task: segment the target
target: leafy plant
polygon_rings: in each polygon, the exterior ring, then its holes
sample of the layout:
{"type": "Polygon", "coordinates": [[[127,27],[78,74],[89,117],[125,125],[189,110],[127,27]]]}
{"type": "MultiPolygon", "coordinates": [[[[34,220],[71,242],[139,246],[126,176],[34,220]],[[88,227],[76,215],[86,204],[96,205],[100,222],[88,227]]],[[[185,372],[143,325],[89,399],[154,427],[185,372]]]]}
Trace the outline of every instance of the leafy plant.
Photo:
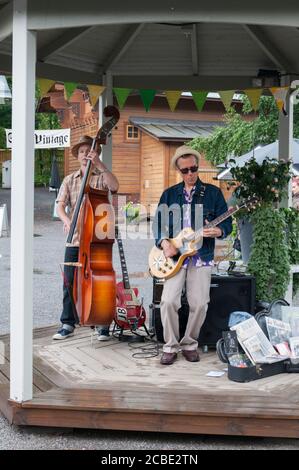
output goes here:
{"type": "MultiPolygon", "coordinates": [[[[289,243],[292,238],[287,236],[287,221],[285,217],[285,213],[276,207],[278,202],[286,195],[290,176],[289,163],[267,158],[259,165],[255,159],[251,158],[243,167],[235,167],[230,170],[234,179],[238,181],[239,185],[234,192],[238,201],[254,195],[260,200],[260,206],[247,213],[250,221],[253,226],[253,242],[247,271],[256,277],[256,293],[259,300],[271,301],[276,298],[284,296],[289,281],[290,263],[290,254],[289,243]]],[[[238,215],[243,218],[244,214],[238,215]]]]}
{"type": "MultiPolygon", "coordinates": [[[[278,123],[279,113],[273,96],[262,96],[259,102],[258,115],[252,114],[253,110],[247,97],[243,94],[242,99],[243,103],[242,114],[239,114],[234,108],[230,108],[229,112],[223,116],[223,121],[224,125],[215,128],[212,135],[206,138],[200,137],[193,139],[188,145],[204,154],[206,159],[215,165],[223,163],[233,156],[239,156],[249,151],[259,144],[264,145],[271,143],[278,138],[278,123]],[[249,120],[250,116],[254,118],[249,120]]],[[[294,137],[299,139],[299,103],[294,106],[294,137]]]]}
{"type": "MultiPolygon", "coordinates": [[[[279,210],[283,213],[287,228],[287,233],[286,231],[287,236],[289,257],[291,264],[299,264],[299,213],[297,209],[291,208],[283,208],[279,210]]],[[[299,288],[299,273],[294,273],[293,278],[293,295],[295,295],[299,288]]]]}
{"type": "MultiPolygon", "coordinates": [[[[278,202],[287,194],[288,182],[291,176],[290,173],[290,163],[284,161],[267,158],[260,165],[253,157],[242,167],[234,167],[230,170],[234,180],[236,180],[239,184],[235,191],[236,198],[244,199],[252,196],[253,195],[257,196],[260,202],[271,204],[278,202]]],[[[230,161],[235,162],[235,160],[230,161]]]]}
{"type": "Polygon", "coordinates": [[[283,212],[276,209],[268,205],[264,205],[256,209],[251,215],[251,220],[253,224],[253,238],[254,240],[248,265],[248,270],[256,279],[256,293],[259,300],[271,301],[277,298],[283,297],[286,291],[289,280],[290,264],[290,259],[286,231],[286,223],[283,212]]]}
{"type": "Polygon", "coordinates": [[[134,221],[137,222],[139,219],[140,212],[140,208],[137,204],[136,206],[132,201],[130,201],[121,209],[123,210],[127,220],[130,223],[134,221]]]}

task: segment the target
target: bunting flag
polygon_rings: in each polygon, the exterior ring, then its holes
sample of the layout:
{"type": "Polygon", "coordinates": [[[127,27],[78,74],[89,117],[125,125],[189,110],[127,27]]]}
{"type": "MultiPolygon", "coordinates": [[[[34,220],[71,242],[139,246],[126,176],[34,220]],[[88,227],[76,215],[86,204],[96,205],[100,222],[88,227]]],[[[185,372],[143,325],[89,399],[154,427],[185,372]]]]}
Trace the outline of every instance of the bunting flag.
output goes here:
{"type": "Polygon", "coordinates": [[[235,93],[235,90],[226,90],[224,91],[218,91],[219,94],[224,106],[226,110],[227,111],[228,111],[231,105],[232,100],[235,93]]]}
{"type": "Polygon", "coordinates": [[[95,85],[87,85],[90,100],[92,107],[94,107],[99,98],[106,88],[105,86],[95,85]]]}
{"type": "Polygon", "coordinates": [[[199,112],[203,110],[202,109],[206,100],[207,94],[208,96],[208,91],[192,91],[191,94],[192,92],[193,99],[197,108],[197,109],[199,112]]]}
{"type": "Polygon", "coordinates": [[[139,92],[144,106],[147,112],[148,112],[153,101],[156,93],[156,90],[150,89],[140,89],[139,92]]]}
{"type": "Polygon", "coordinates": [[[122,109],[124,106],[128,97],[132,90],[131,88],[113,88],[113,90],[117,100],[119,108],[122,109]]]}
{"type": "Polygon", "coordinates": [[[165,91],[165,94],[170,108],[173,113],[174,111],[180,98],[182,91],[178,91],[178,90],[176,91],[165,91]]]}
{"type": "Polygon", "coordinates": [[[273,87],[269,88],[275,99],[277,106],[281,112],[284,109],[282,108],[286,108],[286,98],[288,91],[289,87],[273,87]]]}
{"type": "Polygon", "coordinates": [[[42,99],[48,92],[56,81],[54,80],[39,78],[41,79],[37,79],[37,82],[40,90],[41,96],[42,99]]]}
{"type": "Polygon", "coordinates": [[[263,91],[263,89],[261,88],[257,88],[255,89],[245,89],[244,92],[247,96],[254,111],[257,111],[258,109],[260,97],[263,91]]]}
{"type": "Polygon", "coordinates": [[[78,85],[78,83],[70,82],[64,82],[64,96],[66,101],[69,101],[73,93],[77,87],[78,85]]]}

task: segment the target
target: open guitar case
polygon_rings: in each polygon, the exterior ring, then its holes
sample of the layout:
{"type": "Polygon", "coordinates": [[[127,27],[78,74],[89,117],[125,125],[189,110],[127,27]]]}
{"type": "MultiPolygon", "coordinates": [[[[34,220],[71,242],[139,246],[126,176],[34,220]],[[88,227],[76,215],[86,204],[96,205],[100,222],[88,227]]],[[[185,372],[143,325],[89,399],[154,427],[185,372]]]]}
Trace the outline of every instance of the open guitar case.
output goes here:
{"type": "MultiPolygon", "coordinates": [[[[220,360],[228,365],[228,378],[233,381],[240,382],[249,382],[255,380],[272,376],[281,373],[299,373],[299,359],[297,359],[296,363],[289,359],[285,359],[281,361],[270,364],[266,363],[262,364],[257,364],[247,367],[237,367],[230,364],[228,359],[227,352],[225,348],[225,343],[223,337],[217,341],[216,348],[217,354],[220,360]]],[[[260,311],[255,316],[255,318],[261,328],[269,340],[265,317],[272,317],[270,318],[281,320],[281,306],[289,306],[288,302],[283,299],[276,299],[266,307],[260,311]]],[[[239,344],[240,353],[244,352],[239,344]]]]}

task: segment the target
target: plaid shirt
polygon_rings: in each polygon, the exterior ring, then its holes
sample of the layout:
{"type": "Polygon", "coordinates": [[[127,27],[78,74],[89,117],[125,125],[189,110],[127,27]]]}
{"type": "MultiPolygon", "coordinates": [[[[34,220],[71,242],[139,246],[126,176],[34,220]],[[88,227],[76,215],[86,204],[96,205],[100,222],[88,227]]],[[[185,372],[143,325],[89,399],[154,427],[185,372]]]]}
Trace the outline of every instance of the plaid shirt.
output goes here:
{"type": "MultiPolygon", "coordinates": [[[[61,185],[56,201],[57,203],[59,202],[63,203],[67,211],[69,217],[72,221],[72,219],[76,204],[80,191],[82,180],[82,176],[80,170],[78,170],[65,177],[61,185]]],[[[103,180],[103,173],[98,171],[100,170],[94,169],[91,174],[89,182],[90,186],[94,188],[104,190],[108,190],[107,186],[103,180]]],[[[80,235],[78,230],[79,220],[78,220],[76,229],[74,233],[73,240],[72,244],[67,246],[79,246],[80,235]]]]}

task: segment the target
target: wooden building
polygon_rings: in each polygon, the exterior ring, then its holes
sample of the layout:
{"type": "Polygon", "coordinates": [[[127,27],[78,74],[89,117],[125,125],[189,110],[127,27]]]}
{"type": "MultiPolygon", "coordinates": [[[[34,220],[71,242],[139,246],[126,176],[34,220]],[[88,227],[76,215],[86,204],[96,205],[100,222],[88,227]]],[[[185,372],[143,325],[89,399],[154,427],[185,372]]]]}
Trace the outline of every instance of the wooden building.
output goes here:
{"type": "MultiPolygon", "coordinates": [[[[179,175],[170,167],[171,158],[177,147],[197,136],[210,136],[215,125],[223,125],[224,106],[219,98],[210,98],[206,101],[202,112],[198,112],[191,96],[182,96],[175,111],[171,111],[164,95],[156,95],[149,113],[144,108],[139,95],[130,95],[125,106],[121,111],[119,121],[113,132],[113,150],[112,169],[120,183],[119,194],[126,195],[128,200],[146,205],[156,203],[162,191],[168,186],[177,183],[180,179],[179,175]]],[[[56,85],[54,91],[49,94],[51,106],[57,110],[63,128],[71,127],[71,145],[75,144],[82,135],[95,135],[98,127],[98,112],[91,107],[87,93],[82,90],[77,89],[72,96],[68,104],[65,100],[62,86],[56,85]]],[[[221,187],[225,195],[230,194],[226,189],[227,184],[213,179],[218,170],[202,157],[200,164],[199,176],[202,180],[221,187]]],[[[69,149],[65,149],[64,173],[67,175],[78,168],[78,162],[72,155],[69,149]]],[[[236,109],[241,110],[240,102],[235,102],[236,109]]]]}
{"type": "MultiPolygon", "coordinates": [[[[149,113],[144,108],[139,95],[130,95],[125,106],[121,111],[119,121],[113,132],[113,150],[112,169],[120,183],[119,194],[126,196],[128,200],[146,205],[157,203],[160,194],[167,187],[181,181],[178,173],[170,167],[171,158],[177,147],[196,137],[211,135],[215,126],[223,124],[224,106],[219,98],[209,98],[204,105],[202,112],[198,112],[191,96],[182,96],[175,111],[171,112],[165,96],[161,95],[156,96],[149,113]]],[[[48,95],[42,99],[39,108],[40,112],[57,112],[62,128],[71,128],[71,146],[75,144],[82,135],[95,135],[98,128],[98,111],[91,106],[88,93],[80,89],[75,90],[68,103],[65,99],[63,85],[55,84],[48,95]]],[[[205,182],[211,183],[221,188],[226,198],[231,193],[227,188],[227,183],[213,179],[218,172],[203,156],[200,162],[199,177],[205,182]]],[[[71,153],[70,148],[65,148],[63,171],[65,176],[78,169],[78,163],[71,153]]],[[[10,150],[0,151],[0,162],[10,159],[10,150]]],[[[238,111],[242,110],[240,102],[234,101],[234,105],[238,111]]]]}

